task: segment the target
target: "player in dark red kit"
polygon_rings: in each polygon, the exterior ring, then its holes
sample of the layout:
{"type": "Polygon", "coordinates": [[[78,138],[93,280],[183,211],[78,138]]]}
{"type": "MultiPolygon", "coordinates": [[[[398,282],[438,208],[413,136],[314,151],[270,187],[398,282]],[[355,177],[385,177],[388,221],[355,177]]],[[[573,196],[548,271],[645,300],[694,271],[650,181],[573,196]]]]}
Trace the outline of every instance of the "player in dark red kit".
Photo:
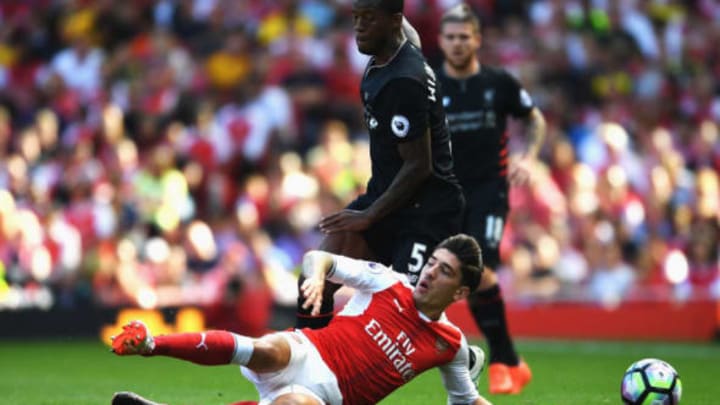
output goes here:
{"type": "MultiPolygon", "coordinates": [[[[448,236],[459,232],[464,201],[459,184],[453,172],[449,136],[434,73],[418,48],[405,38],[403,27],[403,0],[354,0],[352,10],[357,46],[361,52],[371,56],[361,82],[361,95],[366,125],[369,132],[372,170],[366,191],[344,209],[322,219],[319,226],[326,236],[319,249],[352,257],[377,261],[407,275],[411,283],[415,283],[423,264],[435,245],[448,236]]],[[[328,286],[320,313],[315,316],[302,309],[303,299],[299,298],[297,326],[317,328],[327,325],[333,314],[333,294],[338,287],[328,286]]]]}
{"type": "Polygon", "coordinates": [[[466,203],[463,231],[475,237],[481,243],[485,267],[493,271],[485,271],[479,290],[468,298],[471,311],[480,329],[486,337],[490,351],[490,364],[488,371],[491,393],[518,393],[530,380],[531,374],[527,364],[518,357],[508,330],[503,299],[494,271],[500,262],[499,248],[509,207],[508,198],[509,185],[525,185],[530,177],[529,169],[539,150],[545,136],[545,119],[527,92],[514,77],[502,69],[481,64],[478,54],[481,43],[480,25],[477,17],[467,5],[459,4],[446,12],[441,19],[439,43],[445,58],[437,76],[443,91],[443,104],[448,118],[455,170],[464,192],[466,203]],[[531,140],[527,151],[521,160],[509,163],[506,127],[508,116],[527,119],[531,140]]]}

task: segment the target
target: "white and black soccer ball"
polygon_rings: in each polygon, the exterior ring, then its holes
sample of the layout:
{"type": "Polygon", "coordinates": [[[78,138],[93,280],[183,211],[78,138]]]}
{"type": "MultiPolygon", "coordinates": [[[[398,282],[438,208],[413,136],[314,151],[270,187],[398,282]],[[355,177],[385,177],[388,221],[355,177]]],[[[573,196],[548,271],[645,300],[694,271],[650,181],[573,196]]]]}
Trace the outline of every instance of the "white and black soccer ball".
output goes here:
{"type": "Polygon", "coordinates": [[[629,405],[676,405],[680,403],[682,388],[681,382],[678,374],[674,368],[666,362],[658,359],[651,358],[647,358],[635,362],[629,366],[623,377],[621,385],[621,395],[623,403],[629,405]]]}

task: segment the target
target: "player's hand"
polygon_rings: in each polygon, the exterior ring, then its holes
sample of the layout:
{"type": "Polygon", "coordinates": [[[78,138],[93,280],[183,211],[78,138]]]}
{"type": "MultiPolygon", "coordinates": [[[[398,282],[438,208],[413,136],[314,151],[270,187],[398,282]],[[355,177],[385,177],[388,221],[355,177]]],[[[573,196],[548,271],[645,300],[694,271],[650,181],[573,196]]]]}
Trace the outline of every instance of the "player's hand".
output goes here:
{"type": "Polygon", "coordinates": [[[331,214],[321,219],[319,226],[320,230],[324,233],[330,233],[344,231],[352,231],[357,232],[365,230],[371,225],[371,222],[364,211],[345,209],[344,210],[331,214]]]}
{"type": "Polygon", "coordinates": [[[524,157],[519,159],[515,159],[510,162],[509,173],[509,181],[511,186],[519,186],[517,187],[528,185],[531,179],[531,171],[534,164],[534,160],[528,157],[524,157]]]}
{"type": "Polygon", "coordinates": [[[304,301],[301,308],[305,309],[312,308],[311,313],[312,316],[319,315],[323,299],[323,293],[325,282],[324,278],[314,277],[305,279],[300,288],[302,295],[303,293],[304,301]]]}

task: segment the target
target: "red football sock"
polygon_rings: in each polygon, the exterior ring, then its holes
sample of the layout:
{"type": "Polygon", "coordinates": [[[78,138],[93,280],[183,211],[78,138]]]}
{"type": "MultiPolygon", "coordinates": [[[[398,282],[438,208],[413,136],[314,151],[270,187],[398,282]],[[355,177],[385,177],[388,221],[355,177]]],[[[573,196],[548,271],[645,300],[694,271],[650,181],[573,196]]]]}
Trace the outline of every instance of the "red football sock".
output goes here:
{"type": "Polygon", "coordinates": [[[167,356],[189,361],[201,365],[215,365],[230,364],[235,350],[235,339],[232,333],[225,331],[208,331],[200,333],[184,333],[154,336],[155,347],[151,355],[160,355],[167,356]]]}

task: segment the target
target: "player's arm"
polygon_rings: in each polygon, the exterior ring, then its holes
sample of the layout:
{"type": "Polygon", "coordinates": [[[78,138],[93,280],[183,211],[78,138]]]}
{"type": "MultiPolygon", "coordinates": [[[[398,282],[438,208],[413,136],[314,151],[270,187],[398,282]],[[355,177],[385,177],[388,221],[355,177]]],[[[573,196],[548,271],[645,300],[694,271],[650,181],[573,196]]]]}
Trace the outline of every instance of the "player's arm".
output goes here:
{"type": "Polygon", "coordinates": [[[430,137],[429,129],[425,128],[425,134],[408,141],[397,144],[399,154],[403,162],[388,188],[365,210],[359,211],[346,209],[323,218],[319,225],[322,232],[329,233],[343,231],[362,231],[389,214],[408,204],[412,199],[420,186],[432,172],[430,137]]]}
{"type": "Polygon", "coordinates": [[[408,79],[393,80],[382,93],[387,102],[383,109],[386,115],[381,121],[381,125],[389,125],[394,142],[402,161],[402,166],[387,189],[371,206],[367,208],[366,213],[373,222],[409,204],[422,184],[432,173],[432,162],[431,139],[429,122],[430,98],[434,97],[434,89],[430,91],[418,82],[408,79]]]}
{"type": "Polygon", "coordinates": [[[505,82],[508,87],[508,94],[516,95],[511,99],[510,112],[514,117],[524,117],[528,132],[527,149],[524,155],[519,158],[512,161],[509,168],[509,180],[512,185],[519,186],[527,184],[530,179],[533,168],[533,166],[546,137],[546,122],[544,116],[540,110],[534,103],[530,95],[515,78],[506,73],[505,82]]]}
{"type": "Polygon", "coordinates": [[[389,187],[367,210],[369,217],[373,218],[373,222],[408,204],[420,186],[432,174],[432,164],[430,132],[428,128],[425,134],[413,140],[397,144],[398,151],[403,161],[402,165],[389,187]]]}
{"type": "Polygon", "coordinates": [[[384,87],[379,97],[383,101],[376,107],[378,124],[386,127],[393,141],[387,147],[396,147],[402,163],[398,171],[385,191],[365,210],[359,211],[346,209],[323,218],[318,226],[325,233],[343,231],[362,231],[389,214],[407,205],[411,202],[420,186],[432,173],[431,139],[429,125],[430,98],[435,97],[434,88],[430,89],[416,80],[402,78],[393,80],[384,87]]]}
{"type": "Polygon", "coordinates": [[[546,123],[543,114],[537,107],[533,107],[530,112],[527,119],[528,135],[528,146],[526,152],[518,158],[513,160],[510,164],[508,177],[511,184],[515,186],[522,186],[527,184],[530,180],[534,165],[545,138],[546,130],[546,123]]]}
{"type": "Polygon", "coordinates": [[[467,343],[463,336],[460,348],[455,357],[448,363],[438,367],[439,369],[443,384],[448,394],[447,405],[458,405],[462,404],[481,405],[490,405],[490,403],[478,393],[476,385],[471,379],[468,367],[469,357],[469,351],[467,343]]]}
{"type": "Polygon", "coordinates": [[[538,155],[546,137],[546,121],[543,114],[538,107],[534,106],[532,109],[527,119],[528,133],[529,138],[528,141],[528,147],[525,156],[535,159],[538,155]]]}
{"type": "Polygon", "coordinates": [[[371,292],[383,290],[398,281],[397,275],[389,269],[377,263],[354,259],[317,250],[313,250],[306,253],[303,258],[302,269],[305,279],[300,288],[300,292],[305,298],[303,305],[304,309],[312,308],[312,315],[318,315],[322,302],[325,279],[338,284],[343,284],[361,291],[371,292]]]}

